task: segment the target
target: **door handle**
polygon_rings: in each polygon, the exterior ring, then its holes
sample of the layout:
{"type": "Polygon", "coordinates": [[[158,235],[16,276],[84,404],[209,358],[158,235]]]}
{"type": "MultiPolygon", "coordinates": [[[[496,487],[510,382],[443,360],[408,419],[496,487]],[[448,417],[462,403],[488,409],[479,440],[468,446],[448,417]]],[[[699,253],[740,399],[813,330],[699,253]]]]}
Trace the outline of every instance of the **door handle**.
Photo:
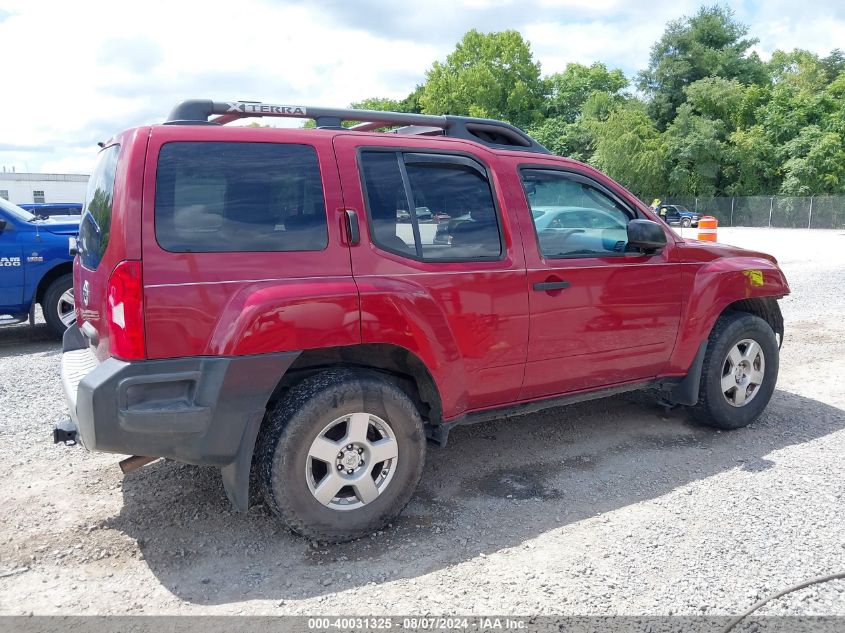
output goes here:
{"type": "Polygon", "coordinates": [[[354,246],[360,243],[360,232],[357,214],[355,210],[351,209],[345,209],[344,212],[348,242],[350,246],[354,246]]]}
{"type": "Polygon", "coordinates": [[[570,282],[564,281],[547,281],[543,282],[538,282],[533,284],[533,289],[536,291],[548,291],[561,290],[570,287],[570,282]]]}

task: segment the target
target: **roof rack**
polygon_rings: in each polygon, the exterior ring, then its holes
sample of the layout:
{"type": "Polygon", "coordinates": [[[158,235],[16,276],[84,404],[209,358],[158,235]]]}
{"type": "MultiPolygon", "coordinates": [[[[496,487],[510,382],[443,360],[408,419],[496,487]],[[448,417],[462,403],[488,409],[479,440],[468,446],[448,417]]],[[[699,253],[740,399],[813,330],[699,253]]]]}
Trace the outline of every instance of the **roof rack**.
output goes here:
{"type": "Polygon", "coordinates": [[[505,122],[491,119],[446,115],[430,115],[410,113],[388,112],[348,108],[334,108],[273,104],[249,101],[217,102],[210,100],[186,100],[177,105],[170,113],[164,124],[223,124],[246,117],[277,117],[314,119],[318,128],[331,129],[341,129],[344,122],[359,122],[348,129],[354,131],[371,131],[393,126],[402,126],[394,133],[424,135],[439,134],[444,136],[471,140],[496,149],[519,150],[546,154],[551,153],[522,130],[505,122]]]}

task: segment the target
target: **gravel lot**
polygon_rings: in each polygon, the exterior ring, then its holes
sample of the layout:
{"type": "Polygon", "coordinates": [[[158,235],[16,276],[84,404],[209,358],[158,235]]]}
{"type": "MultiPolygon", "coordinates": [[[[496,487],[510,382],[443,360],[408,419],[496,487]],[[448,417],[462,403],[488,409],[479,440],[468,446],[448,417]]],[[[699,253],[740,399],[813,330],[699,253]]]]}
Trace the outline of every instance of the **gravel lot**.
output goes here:
{"type": "MultiPolygon", "coordinates": [[[[431,448],[421,487],[400,521],[382,534],[343,546],[318,546],[282,530],[259,503],[245,515],[231,514],[217,471],[161,461],[123,477],[117,466],[118,457],[51,445],[50,428],[66,412],[58,378],[61,349],[42,326],[0,328],[0,498],[0,614],[447,614],[735,614],[764,595],[810,577],[845,570],[845,259],[845,232],[765,229],[720,229],[720,241],[770,251],[780,259],[794,292],[782,304],[787,326],[778,389],[762,418],[748,429],[721,433],[691,425],[681,411],[666,413],[641,393],[455,430],[446,450],[431,448]]],[[[845,614],[845,581],[835,581],[795,593],[766,607],[761,613],[845,614]]]]}

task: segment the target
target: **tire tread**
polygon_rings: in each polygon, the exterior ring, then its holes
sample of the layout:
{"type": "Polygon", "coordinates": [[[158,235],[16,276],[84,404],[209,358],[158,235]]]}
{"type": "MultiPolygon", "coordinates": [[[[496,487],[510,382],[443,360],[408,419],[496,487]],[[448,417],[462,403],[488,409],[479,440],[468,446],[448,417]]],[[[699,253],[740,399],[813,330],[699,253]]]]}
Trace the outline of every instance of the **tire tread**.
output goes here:
{"type": "Polygon", "coordinates": [[[319,542],[342,542],[356,539],[382,528],[386,522],[398,515],[410,501],[413,492],[421,476],[425,450],[424,438],[418,457],[420,462],[410,486],[411,490],[398,496],[397,503],[391,506],[388,511],[375,515],[364,529],[352,534],[339,530],[324,530],[310,524],[292,510],[293,503],[289,486],[273,486],[274,474],[284,472],[292,456],[288,450],[277,450],[279,443],[286,443],[297,433],[306,431],[309,411],[330,388],[363,381],[368,387],[387,391],[389,396],[403,401],[423,438],[422,422],[413,404],[406,394],[393,384],[365,370],[340,368],[328,370],[308,377],[289,391],[270,412],[259,436],[255,458],[256,470],[262,496],[270,508],[293,532],[319,542]]]}

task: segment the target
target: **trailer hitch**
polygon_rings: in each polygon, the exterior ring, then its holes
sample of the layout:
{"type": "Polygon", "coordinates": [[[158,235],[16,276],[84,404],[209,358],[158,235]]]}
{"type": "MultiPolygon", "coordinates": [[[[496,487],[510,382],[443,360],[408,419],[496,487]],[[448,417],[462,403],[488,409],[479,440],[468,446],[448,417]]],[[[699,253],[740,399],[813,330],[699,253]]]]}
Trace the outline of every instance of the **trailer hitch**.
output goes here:
{"type": "Polygon", "coordinates": [[[68,446],[71,446],[77,444],[78,429],[75,423],[68,418],[57,423],[53,430],[53,440],[54,444],[62,443],[68,446]]]}

